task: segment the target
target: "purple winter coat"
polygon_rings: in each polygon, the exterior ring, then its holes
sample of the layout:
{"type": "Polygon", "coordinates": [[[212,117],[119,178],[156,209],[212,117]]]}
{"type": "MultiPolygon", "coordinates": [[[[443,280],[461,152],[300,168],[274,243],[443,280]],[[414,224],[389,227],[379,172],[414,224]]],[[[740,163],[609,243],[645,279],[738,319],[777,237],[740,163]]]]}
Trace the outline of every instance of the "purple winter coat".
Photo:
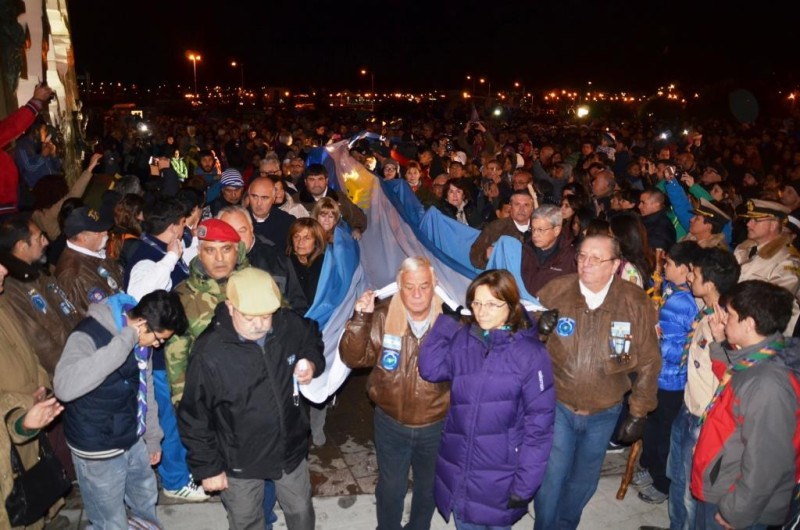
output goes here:
{"type": "Polygon", "coordinates": [[[425,379],[432,382],[451,381],[451,404],[445,420],[437,461],[434,494],[438,509],[447,520],[454,510],[462,520],[475,524],[510,526],[527,512],[526,508],[508,509],[507,504],[512,494],[521,499],[532,499],[542,482],[552,444],[556,397],[550,359],[534,328],[516,332],[493,330],[485,340],[479,326],[458,324],[451,316],[441,315],[421,345],[419,357],[419,373],[425,379]]]}

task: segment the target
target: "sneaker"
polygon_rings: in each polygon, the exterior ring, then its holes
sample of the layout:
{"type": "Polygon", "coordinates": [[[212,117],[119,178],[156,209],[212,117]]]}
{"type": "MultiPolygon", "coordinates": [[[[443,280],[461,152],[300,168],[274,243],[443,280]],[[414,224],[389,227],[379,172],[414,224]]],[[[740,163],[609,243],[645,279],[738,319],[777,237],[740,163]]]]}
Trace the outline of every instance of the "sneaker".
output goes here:
{"type": "Polygon", "coordinates": [[[635,487],[645,487],[651,485],[653,482],[652,476],[649,473],[647,469],[640,469],[635,472],[631,481],[631,485],[635,487]]]}
{"type": "Polygon", "coordinates": [[[625,450],[625,446],[616,443],[612,441],[608,442],[606,453],[621,453],[625,450]]]}
{"type": "Polygon", "coordinates": [[[659,491],[652,484],[640,489],[638,495],[639,499],[650,504],[660,504],[664,502],[668,499],[668,495],[659,491]]]}
{"type": "Polygon", "coordinates": [[[210,497],[205,492],[201,486],[194,482],[194,480],[190,477],[189,483],[177,490],[170,490],[164,489],[163,492],[165,496],[176,499],[179,499],[191,502],[200,502],[208,500],[210,497]]]}

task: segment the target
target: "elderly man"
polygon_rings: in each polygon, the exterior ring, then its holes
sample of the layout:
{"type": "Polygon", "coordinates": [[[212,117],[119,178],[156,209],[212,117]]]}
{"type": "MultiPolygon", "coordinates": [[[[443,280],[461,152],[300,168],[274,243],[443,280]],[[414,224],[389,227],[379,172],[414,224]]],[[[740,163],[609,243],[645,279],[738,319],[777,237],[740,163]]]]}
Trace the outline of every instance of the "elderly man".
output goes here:
{"type": "Polygon", "coordinates": [[[306,298],[294,268],[288,258],[274,242],[255,236],[252,221],[247,210],[239,206],[231,206],[224,209],[218,214],[217,218],[231,226],[236,231],[243,242],[248,261],[253,266],[269,273],[278,286],[284,298],[288,303],[290,308],[299,314],[304,314],[309,307],[309,303],[306,298]]]}
{"type": "Polygon", "coordinates": [[[367,385],[370,399],[375,403],[374,426],[376,452],[379,474],[376,491],[378,530],[400,530],[408,482],[409,468],[413,470],[413,494],[410,518],[406,528],[418,530],[428,529],[434,512],[433,487],[435,464],[443,423],[449,404],[449,383],[427,383],[418,374],[418,356],[420,345],[441,311],[442,301],[434,292],[436,276],[430,263],[422,256],[404,259],[397,274],[398,293],[389,299],[376,303],[374,291],[368,290],[356,302],[354,314],[347,324],[339,346],[341,358],[350,368],[373,367],[367,385]]]}
{"type": "Polygon", "coordinates": [[[353,238],[358,240],[367,227],[367,219],[365,213],[353,203],[343,191],[336,191],[329,187],[329,179],[327,169],[322,164],[310,164],[307,169],[303,187],[298,194],[297,198],[309,212],[313,209],[314,204],[323,197],[330,197],[339,204],[342,216],[350,228],[353,238]]]}
{"type": "Polygon", "coordinates": [[[610,200],[616,188],[616,182],[614,173],[610,169],[604,168],[596,173],[591,182],[591,192],[597,214],[599,218],[607,219],[611,211],[610,200]]]}
{"type": "Polygon", "coordinates": [[[526,191],[513,192],[510,199],[511,211],[510,217],[493,221],[486,226],[472,245],[470,252],[470,261],[475,267],[485,268],[488,262],[496,242],[500,237],[506,235],[514,238],[523,243],[529,240],[531,231],[531,218],[534,208],[534,201],[530,194],[526,191]]]}
{"type": "Polygon", "coordinates": [[[642,289],[616,276],[620,261],[619,243],[607,235],[586,237],[577,254],[577,275],[567,275],[554,279],[538,292],[543,306],[559,311],[560,317],[546,344],[551,357],[556,384],[557,404],[553,445],[543,483],[534,500],[535,530],[577,529],[583,509],[597,488],[606,448],[621,412],[623,397],[630,391],[629,401],[630,413],[621,425],[617,438],[624,442],[631,442],[641,437],[647,413],[656,407],[657,381],[661,364],[660,350],[656,330],[657,316],[654,306],[642,289]]]}
{"type": "Polygon", "coordinates": [[[280,306],[281,295],[275,283],[266,272],[251,266],[231,274],[226,286],[227,300],[217,306],[212,327],[197,340],[192,351],[183,395],[178,411],[181,436],[188,450],[188,461],[194,476],[201,480],[205,491],[220,491],[231,528],[263,529],[266,525],[263,506],[265,479],[273,479],[288,528],[292,530],[314,530],[315,520],[307,458],[309,423],[299,399],[299,385],[305,385],[324,371],[323,341],[316,324],[280,306]]]}
{"type": "Polygon", "coordinates": [[[561,209],[557,206],[547,204],[540,207],[533,212],[531,234],[531,244],[524,244],[522,248],[521,273],[525,288],[535,296],[552,278],[576,272],[575,255],[575,250],[566,238],[566,232],[562,235],[562,218],[561,209]]]}
{"type": "Polygon", "coordinates": [[[65,291],[70,301],[83,316],[91,303],[97,303],[118,292],[122,286],[123,273],[115,261],[106,257],[105,248],[112,222],[101,218],[99,212],[88,207],[81,207],[72,211],[67,217],[64,223],[64,234],[67,239],[66,246],[57,263],[55,273],[59,284],[65,291]]]}

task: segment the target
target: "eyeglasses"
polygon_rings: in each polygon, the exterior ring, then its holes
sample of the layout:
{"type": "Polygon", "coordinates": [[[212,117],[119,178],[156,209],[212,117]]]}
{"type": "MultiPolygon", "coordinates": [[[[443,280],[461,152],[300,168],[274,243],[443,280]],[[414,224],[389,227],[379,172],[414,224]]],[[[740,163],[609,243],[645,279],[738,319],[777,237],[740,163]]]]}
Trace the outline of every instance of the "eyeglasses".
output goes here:
{"type": "Polygon", "coordinates": [[[556,227],[550,227],[548,228],[532,228],[531,231],[533,234],[537,234],[541,235],[550,230],[552,230],[556,227]]]}
{"type": "Polygon", "coordinates": [[[154,340],[152,346],[156,348],[160,347],[163,343],[164,344],[169,338],[159,337],[146,320],[145,322],[146,331],[153,334],[154,340]]]}
{"type": "Polygon", "coordinates": [[[498,302],[491,302],[489,301],[485,302],[473,301],[469,304],[473,312],[477,312],[484,308],[490,311],[496,311],[507,305],[506,303],[498,302]]]}
{"type": "Polygon", "coordinates": [[[602,259],[598,257],[589,255],[582,252],[580,252],[575,255],[575,259],[578,264],[582,264],[586,263],[592,266],[597,266],[603,263],[615,260],[619,258],[614,257],[606,259],[602,259]]]}

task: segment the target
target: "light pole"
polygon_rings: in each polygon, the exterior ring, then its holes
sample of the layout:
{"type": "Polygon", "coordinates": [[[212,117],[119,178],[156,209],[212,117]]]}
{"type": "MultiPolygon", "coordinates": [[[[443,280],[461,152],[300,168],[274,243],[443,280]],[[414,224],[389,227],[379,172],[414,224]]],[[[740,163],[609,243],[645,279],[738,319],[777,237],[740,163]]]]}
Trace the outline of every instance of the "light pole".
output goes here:
{"type": "Polygon", "coordinates": [[[372,99],[371,104],[371,112],[374,112],[375,100],[375,80],[374,71],[365,69],[363,69],[359,72],[363,75],[367,75],[369,73],[371,81],[371,95],[372,99]]]}
{"type": "Polygon", "coordinates": [[[240,67],[241,79],[240,90],[240,94],[244,94],[244,87],[243,89],[244,81],[244,67],[243,62],[239,63],[236,62],[238,61],[231,61],[231,66],[235,68],[238,66],[240,67]]]}
{"type": "Polygon", "coordinates": [[[195,97],[198,98],[197,85],[197,76],[196,65],[198,61],[201,61],[201,56],[198,54],[193,52],[189,52],[187,57],[193,64],[194,88],[195,97]]]}
{"type": "Polygon", "coordinates": [[[472,81],[472,94],[474,97],[475,93],[475,79],[473,76],[469,75],[467,75],[466,78],[468,81],[472,81]]]}
{"type": "Polygon", "coordinates": [[[485,78],[480,78],[479,81],[480,84],[487,84],[488,89],[487,96],[487,101],[491,100],[491,81],[485,78]]]}

